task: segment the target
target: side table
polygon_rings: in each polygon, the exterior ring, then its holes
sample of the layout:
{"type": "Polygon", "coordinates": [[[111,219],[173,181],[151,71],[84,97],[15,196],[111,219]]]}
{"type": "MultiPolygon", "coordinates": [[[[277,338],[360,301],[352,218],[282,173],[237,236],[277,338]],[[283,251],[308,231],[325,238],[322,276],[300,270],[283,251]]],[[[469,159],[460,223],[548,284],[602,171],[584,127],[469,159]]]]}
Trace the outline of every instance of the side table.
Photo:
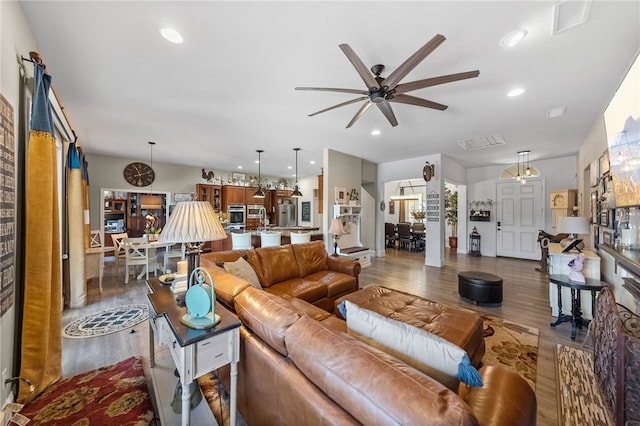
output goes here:
{"type": "Polygon", "coordinates": [[[161,345],[168,345],[174,362],[178,371],[182,387],[182,405],[181,422],[183,426],[190,425],[190,384],[203,375],[227,364],[231,365],[230,380],[230,425],[236,425],[237,391],[237,365],[240,353],[240,321],[221,305],[216,302],[215,313],[221,316],[221,321],[213,328],[206,330],[191,329],[180,322],[187,309],[177,305],[174,294],[170,290],[169,286],[163,286],[157,278],[147,280],[148,294],[150,337],[150,367],[155,367],[154,335],[161,345]]]}
{"type": "Polygon", "coordinates": [[[548,277],[552,284],[556,284],[558,293],[558,319],[549,326],[554,327],[562,323],[571,321],[572,326],[571,333],[571,339],[575,340],[577,328],[582,329],[583,325],[588,325],[590,321],[582,318],[581,297],[581,290],[586,290],[591,292],[592,300],[591,310],[595,316],[596,293],[607,287],[608,284],[599,280],[587,278],[585,283],[571,281],[567,275],[552,274],[548,277]],[[571,315],[566,315],[562,313],[562,301],[561,292],[563,286],[571,289],[571,315]]]}

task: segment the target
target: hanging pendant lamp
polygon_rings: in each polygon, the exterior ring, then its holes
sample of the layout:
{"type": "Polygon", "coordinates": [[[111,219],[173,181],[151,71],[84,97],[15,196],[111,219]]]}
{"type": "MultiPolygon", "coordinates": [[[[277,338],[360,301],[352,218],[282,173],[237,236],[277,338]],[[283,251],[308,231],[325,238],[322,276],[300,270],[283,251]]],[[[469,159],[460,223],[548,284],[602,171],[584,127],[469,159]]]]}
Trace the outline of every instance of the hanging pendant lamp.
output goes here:
{"type": "Polygon", "coordinates": [[[295,175],[296,179],[294,189],[291,195],[293,197],[302,197],[302,194],[299,189],[298,182],[298,151],[302,149],[300,148],[293,148],[293,149],[296,153],[296,173],[295,175]]]}
{"type": "Polygon", "coordinates": [[[255,150],[258,154],[259,174],[258,181],[258,185],[257,189],[253,195],[253,198],[265,198],[265,194],[261,186],[261,153],[265,151],[261,150],[255,150]]]}
{"type": "MultiPolygon", "coordinates": [[[[151,194],[141,196],[140,199],[141,208],[150,210],[162,208],[162,197],[159,195],[153,195],[153,180],[151,183],[150,190],[151,194]]],[[[150,166],[153,170],[153,147],[156,143],[152,141],[148,141],[150,148],[150,166]]]]}

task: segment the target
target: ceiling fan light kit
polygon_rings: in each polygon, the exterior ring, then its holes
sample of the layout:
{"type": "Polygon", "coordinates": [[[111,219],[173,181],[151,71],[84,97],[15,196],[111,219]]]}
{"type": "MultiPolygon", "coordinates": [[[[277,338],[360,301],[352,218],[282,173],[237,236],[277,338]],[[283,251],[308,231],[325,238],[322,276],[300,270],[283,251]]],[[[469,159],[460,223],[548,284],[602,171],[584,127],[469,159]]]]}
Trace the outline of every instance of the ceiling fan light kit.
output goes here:
{"type": "Polygon", "coordinates": [[[296,87],[295,90],[322,91],[356,94],[361,96],[354,99],[334,105],[308,115],[311,117],[338,108],[362,101],[364,102],[346,127],[350,128],[372,105],[376,105],[393,127],[399,125],[391,106],[392,102],[424,107],[443,111],[447,109],[446,105],[405,94],[411,91],[479,76],[479,70],[446,75],[400,84],[401,80],[408,74],[441,44],[447,39],[443,35],[437,34],[397,68],[386,78],[380,76],[385,67],[381,64],[375,64],[369,70],[348,44],[339,44],[340,48],[350,61],[365,84],[367,89],[320,88],[316,87],[296,87]]]}

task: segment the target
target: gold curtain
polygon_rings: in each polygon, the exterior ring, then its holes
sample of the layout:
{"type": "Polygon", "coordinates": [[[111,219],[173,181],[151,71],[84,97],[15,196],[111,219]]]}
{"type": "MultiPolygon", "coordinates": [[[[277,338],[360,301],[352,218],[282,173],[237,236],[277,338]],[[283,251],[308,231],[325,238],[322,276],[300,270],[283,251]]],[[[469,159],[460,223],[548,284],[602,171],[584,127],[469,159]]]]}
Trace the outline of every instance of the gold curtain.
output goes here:
{"type": "Polygon", "coordinates": [[[68,147],[66,167],[67,179],[66,197],[67,201],[67,227],[68,231],[69,273],[69,307],[74,308],[86,306],[87,298],[85,271],[84,204],[85,200],[82,181],[81,160],[75,141],[68,147]]]}
{"type": "Polygon", "coordinates": [[[34,65],[35,83],[26,165],[26,221],[24,293],[20,361],[20,376],[29,379],[35,387],[35,392],[31,393],[28,386],[20,382],[17,401],[21,403],[30,401],[49,385],[61,377],[61,322],[62,300],[61,296],[60,243],[56,161],[56,146],[53,134],[53,124],[48,96],[51,79],[39,65],[34,65]]]}

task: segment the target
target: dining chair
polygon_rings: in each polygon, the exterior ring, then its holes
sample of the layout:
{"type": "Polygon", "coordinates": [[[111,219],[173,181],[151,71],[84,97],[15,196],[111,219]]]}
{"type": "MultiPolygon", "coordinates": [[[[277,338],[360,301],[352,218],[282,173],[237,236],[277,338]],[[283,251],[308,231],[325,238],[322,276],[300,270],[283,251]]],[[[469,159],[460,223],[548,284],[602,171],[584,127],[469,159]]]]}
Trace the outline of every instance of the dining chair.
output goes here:
{"type": "Polygon", "coordinates": [[[179,248],[177,244],[169,247],[167,249],[163,254],[163,272],[167,274],[168,262],[169,264],[169,259],[174,258],[180,258],[180,260],[185,260],[186,245],[182,242],[179,246],[179,248]]]}
{"type": "Polygon", "coordinates": [[[261,238],[261,247],[266,247],[277,246],[281,245],[281,235],[280,231],[275,233],[262,233],[260,234],[261,238]]]}
{"type": "Polygon", "coordinates": [[[392,223],[385,222],[385,243],[386,247],[388,247],[395,248],[397,239],[395,225],[392,223]]]}
{"type": "Polygon", "coordinates": [[[120,270],[119,269],[119,263],[121,259],[125,260],[125,254],[126,252],[124,244],[124,239],[128,237],[128,233],[117,233],[111,234],[110,233],[114,249],[114,255],[116,266],[116,271],[120,270]]]}
{"type": "Polygon", "coordinates": [[[90,236],[89,247],[92,248],[102,247],[101,232],[100,230],[91,230],[90,232],[90,236]]]}
{"type": "Polygon", "coordinates": [[[148,266],[149,258],[146,238],[124,238],[125,258],[125,262],[126,266],[125,271],[125,284],[128,284],[130,272],[130,267],[141,265],[145,268],[146,279],[148,279],[148,274],[149,270],[148,266]]]}
{"type": "Polygon", "coordinates": [[[398,223],[397,226],[399,246],[401,247],[406,246],[410,252],[415,241],[411,233],[410,226],[408,223],[398,223]]]}
{"type": "Polygon", "coordinates": [[[252,235],[253,234],[249,233],[231,232],[232,242],[232,250],[237,250],[252,249],[251,240],[252,235]]]}
{"type": "Polygon", "coordinates": [[[311,234],[311,232],[304,232],[300,233],[296,232],[291,232],[290,235],[290,244],[301,244],[310,242],[311,234]]]}

